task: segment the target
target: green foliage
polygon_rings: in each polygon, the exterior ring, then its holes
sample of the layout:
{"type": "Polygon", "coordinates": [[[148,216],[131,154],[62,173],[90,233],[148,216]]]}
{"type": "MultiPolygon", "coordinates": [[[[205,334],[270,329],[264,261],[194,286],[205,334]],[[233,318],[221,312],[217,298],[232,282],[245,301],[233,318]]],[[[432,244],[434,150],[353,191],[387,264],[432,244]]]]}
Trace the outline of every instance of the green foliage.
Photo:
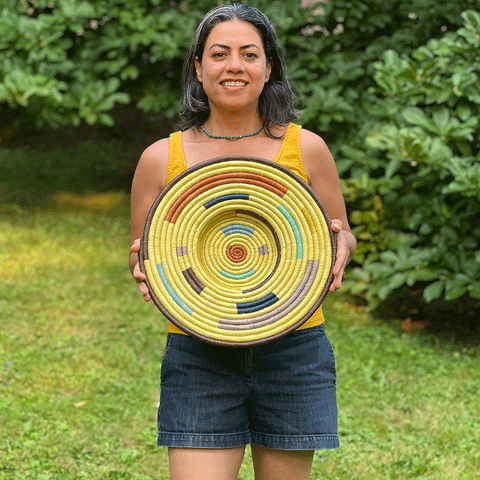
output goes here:
{"type": "Polygon", "coordinates": [[[376,98],[377,112],[376,123],[372,125],[363,154],[370,161],[358,162],[350,167],[351,179],[346,181],[348,195],[362,214],[354,212],[352,219],[357,235],[366,242],[357,258],[365,262],[363,273],[355,272],[349,286],[355,291],[364,290],[371,306],[376,306],[387,297],[407,287],[424,288],[423,296],[427,303],[442,296],[448,303],[464,296],[472,307],[478,309],[480,297],[480,167],[479,137],[480,133],[480,13],[467,11],[461,15],[465,25],[456,32],[451,32],[416,49],[409,55],[402,55],[390,50],[384,53],[382,60],[373,64],[376,87],[369,90],[376,98]],[[379,221],[383,227],[380,232],[376,226],[379,221]],[[379,198],[375,207],[371,198],[379,198]],[[365,179],[362,184],[357,183],[359,178],[365,179]]]}
{"type": "MultiPolygon", "coordinates": [[[[0,8],[0,111],[5,123],[33,119],[37,124],[57,127],[66,124],[78,125],[80,121],[110,125],[113,119],[109,113],[115,103],[132,102],[146,112],[161,112],[171,119],[179,109],[181,66],[196,25],[205,12],[218,4],[215,0],[168,2],[164,0],[103,0],[99,1],[79,0],[8,0],[0,8]]],[[[368,73],[368,64],[389,47],[403,50],[420,45],[429,37],[438,37],[442,26],[449,29],[459,25],[460,12],[475,1],[467,0],[439,6],[435,0],[421,1],[377,0],[320,2],[300,8],[297,0],[276,1],[254,0],[250,4],[258,7],[271,18],[288,58],[289,70],[303,108],[303,120],[310,128],[327,134],[328,139],[348,138],[360,123],[356,104],[361,106],[368,97],[367,88],[373,83],[368,73]]]]}
{"type": "Polygon", "coordinates": [[[304,125],[322,134],[331,148],[336,158],[343,158],[341,147],[345,145],[361,145],[360,139],[369,131],[370,115],[376,111],[375,98],[370,89],[374,84],[372,63],[378,60],[389,48],[397,53],[408,52],[426,43],[429,39],[442,37],[444,31],[454,31],[462,25],[461,11],[477,6],[476,0],[461,0],[457,2],[439,2],[435,0],[387,0],[380,2],[376,0],[337,0],[330,2],[322,2],[313,10],[310,23],[305,23],[302,27],[282,33],[287,35],[287,51],[292,78],[303,106],[301,120],[304,125]]]}
{"type": "Polygon", "coordinates": [[[0,9],[0,111],[5,118],[33,117],[38,125],[46,124],[56,127],[67,124],[77,125],[82,121],[92,124],[99,123],[109,125],[113,122],[110,113],[115,103],[135,102],[146,111],[160,110],[171,117],[177,111],[178,95],[168,95],[172,85],[177,93],[181,70],[180,65],[198,17],[195,13],[188,14],[178,5],[173,7],[161,1],[132,2],[128,0],[107,0],[92,2],[84,0],[28,1],[10,1],[0,9]],[[153,98],[151,85],[155,78],[157,86],[169,84],[163,91],[156,90],[161,98],[153,98]],[[8,108],[13,110],[8,117],[8,108]]]}

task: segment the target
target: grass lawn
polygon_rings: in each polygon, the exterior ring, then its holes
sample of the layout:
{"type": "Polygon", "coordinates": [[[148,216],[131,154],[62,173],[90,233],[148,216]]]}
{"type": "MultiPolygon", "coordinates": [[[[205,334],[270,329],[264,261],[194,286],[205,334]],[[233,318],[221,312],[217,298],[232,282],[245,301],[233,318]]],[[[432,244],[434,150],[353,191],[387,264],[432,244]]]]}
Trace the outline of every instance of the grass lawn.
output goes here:
{"type": "MultiPolygon", "coordinates": [[[[77,479],[168,479],[167,451],[155,446],[160,363],[166,339],[166,324],[153,304],[144,304],[127,269],[129,215],[123,195],[80,197],[58,195],[51,209],[27,210],[5,206],[0,209],[0,479],[72,480],[77,479]]],[[[421,478],[435,480],[480,479],[480,376],[479,347],[458,347],[432,336],[405,334],[396,320],[387,324],[377,321],[337,293],[325,300],[326,328],[336,351],[338,374],[339,427],[342,449],[316,452],[312,479],[372,480],[421,478]]],[[[248,453],[238,478],[254,479],[248,453]]]]}

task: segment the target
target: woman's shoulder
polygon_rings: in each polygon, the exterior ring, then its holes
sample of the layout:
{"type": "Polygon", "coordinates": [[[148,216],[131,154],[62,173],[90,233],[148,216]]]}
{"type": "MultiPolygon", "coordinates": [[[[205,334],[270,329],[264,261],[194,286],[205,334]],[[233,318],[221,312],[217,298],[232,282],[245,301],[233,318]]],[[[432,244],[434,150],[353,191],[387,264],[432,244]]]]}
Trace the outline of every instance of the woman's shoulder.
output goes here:
{"type": "Polygon", "coordinates": [[[142,184],[155,183],[155,184],[159,182],[162,189],[164,187],[168,165],[169,151],[169,138],[164,138],[155,142],[146,148],[141,155],[136,169],[135,176],[142,184]]]}
{"type": "Polygon", "coordinates": [[[315,133],[307,129],[301,128],[300,133],[300,139],[302,147],[306,149],[323,149],[328,148],[325,142],[322,137],[315,133]]]}
{"type": "Polygon", "coordinates": [[[159,140],[148,146],[143,152],[140,160],[146,162],[151,162],[160,161],[165,158],[168,159],[169,150],[170,146],[170,139],[167,137],[159,140]]]}
{"type": "Polygon", "coordinates": [[[329,149],[322,137],[315,133],[302,128],[300,132],[300,144],[303,164],[308,176],[312,175],[316,172],[330,168],[335,169],[335,164],[333,158],[329,149]]]}

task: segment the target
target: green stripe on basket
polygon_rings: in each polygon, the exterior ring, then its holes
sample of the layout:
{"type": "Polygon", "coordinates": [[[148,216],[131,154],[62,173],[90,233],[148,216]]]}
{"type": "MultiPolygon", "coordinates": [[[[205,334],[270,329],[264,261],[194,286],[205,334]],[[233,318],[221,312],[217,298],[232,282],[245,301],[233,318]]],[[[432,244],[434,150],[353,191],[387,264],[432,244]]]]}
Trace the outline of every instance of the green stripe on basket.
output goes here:
{"type": "Polygon", "coordinates": [[[300,233],[297,225],[294,219],[282,205],[278,205],[278,210],[282,213],[289,223],[293,231],[296,242],[297,248],[297,259],[303,259],[303,245],[300,233]]]}
{"type": "Polygon", "coordinates": [[[253,269],[243,274],[232,274],[223,270],[220,270],[221,275],[230,279],[237,280],[239,280],[247,278],[255,274],[255,270],[253,269]]]}

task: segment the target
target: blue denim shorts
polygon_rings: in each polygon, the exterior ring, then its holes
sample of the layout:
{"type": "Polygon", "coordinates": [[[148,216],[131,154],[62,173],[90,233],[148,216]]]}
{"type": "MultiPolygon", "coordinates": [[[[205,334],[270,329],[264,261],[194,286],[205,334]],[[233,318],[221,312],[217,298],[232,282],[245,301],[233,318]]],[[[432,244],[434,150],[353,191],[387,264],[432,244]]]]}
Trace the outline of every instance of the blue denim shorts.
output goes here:
{"type": "Polygon", "coordinates": [[[299,330],[287,336],[266,344],[239,348],[216,346],[186,335],[169,334],[161,369],[161,388],[158,421],[159,434],[157,444],[161,446],[191,448],[228,448],[246,445],[250,443],[272,449],[291,450],[308,450],[338,448],[335,362],[333,350],[323,325],[299,330]]]}

